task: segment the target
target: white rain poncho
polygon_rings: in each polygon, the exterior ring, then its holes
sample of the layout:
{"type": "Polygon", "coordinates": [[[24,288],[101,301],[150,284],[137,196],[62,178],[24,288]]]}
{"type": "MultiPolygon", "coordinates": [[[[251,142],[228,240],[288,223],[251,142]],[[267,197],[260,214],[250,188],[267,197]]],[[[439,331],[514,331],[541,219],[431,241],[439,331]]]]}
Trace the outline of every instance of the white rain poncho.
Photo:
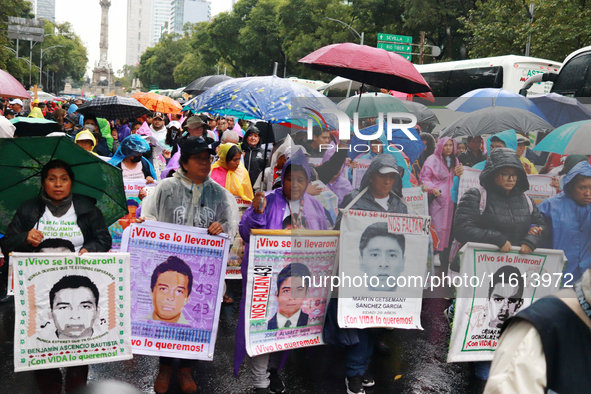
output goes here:
{"type": "Polygon", "coordinates": [[[212,223],[217,222],[221,224],[225,234],[229,235],[233,240],[238,230],[238,208],[235,198],[226,190],[208,177],[201,185],[196,185],[186,177],[185,172],[182,167],[171,178],[167,178],[160,181],[153,192],[144,201],[142,205],[142,216],[150,220],[203,228],[208,228],[212,223]]]}

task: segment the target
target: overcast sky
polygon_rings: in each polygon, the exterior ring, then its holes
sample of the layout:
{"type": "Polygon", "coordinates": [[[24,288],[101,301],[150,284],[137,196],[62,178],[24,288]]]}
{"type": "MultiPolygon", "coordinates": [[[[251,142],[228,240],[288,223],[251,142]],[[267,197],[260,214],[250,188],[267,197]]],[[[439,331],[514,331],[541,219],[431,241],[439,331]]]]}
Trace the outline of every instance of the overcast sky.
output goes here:
{"type": "MultiPolygon", "coordinates": [[[[56,0],[56,22],[67,22],[71,23],[76,34],[82,39],[88,50],[87,74],[91,77],[91,72],[100,56],[99,42],[100,38],[100,29],[101,9],[99,5],[99,0],[56,0]]],[[[109,10],[109,60],[112,64],[114,72],[120,70],[125,63],[127,7],[127,0],[111,0],[111,6],[109,10]]],[[[232,4],[232,0],[210,0],[212,16],[224,11],[230,11],[232,4]]]]}

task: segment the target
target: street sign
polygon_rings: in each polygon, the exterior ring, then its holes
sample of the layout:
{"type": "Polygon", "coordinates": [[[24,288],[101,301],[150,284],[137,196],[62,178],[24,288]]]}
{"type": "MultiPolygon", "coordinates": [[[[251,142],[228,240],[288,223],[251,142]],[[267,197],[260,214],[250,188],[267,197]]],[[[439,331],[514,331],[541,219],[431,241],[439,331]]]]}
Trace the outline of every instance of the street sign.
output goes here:
{"type": "Polygon", "coordinates": [[[412,36],[407,36],[397,35],[382,33],[378,33],[378,41],[401,43],[411,44],[412,42],[412,36]]]}
{"type": "Polygon", "coordinates": [[[411,61],[412,57],[410,54],[398,54],[400,55],[406,59],[406,60],[411,61]]]}
{"type": "Polygon", "coordinates": [[[384,49],[388,51],[403,52],[409,53],[412,52],[412,47],[409,45],[394,44],[388,43],[378,43],[376,48],[384,49]]]}
{"type": "Polygon", "coordinates": [[[44,42],[44,24],[43,20],[27,19],[25,18],[9,17],[9,24],[7,30],[8,38],[22,40],[44,42]]]}

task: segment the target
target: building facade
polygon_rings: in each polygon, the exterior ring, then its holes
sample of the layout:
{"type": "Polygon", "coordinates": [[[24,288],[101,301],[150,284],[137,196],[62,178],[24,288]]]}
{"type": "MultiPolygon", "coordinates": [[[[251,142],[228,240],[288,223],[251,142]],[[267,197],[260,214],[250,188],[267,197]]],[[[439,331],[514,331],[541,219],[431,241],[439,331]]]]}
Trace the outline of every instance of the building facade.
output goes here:
{"type": "Polygon", "coordinates": [[[127,31],[126,54],[126,65],[135,65],[139,63],[141,56],[150,45],[151,40],[152,8],[152,0],[128,0],[127,5],[127,31]]]}
{"type": "Polygon", "coordinates": [[[183,26],[187,23],[197,23],[211,20],[211,1],[191,0],[171,0],[171,10],[168,31],[172,33],[183,34],[183,26]]]}
{"type": "Polygon", "coordinates": [[[168,29],[168,25],[170,18],[171,4],[171,0],[152,0],[151,33],[149,46],[151,47],[156,45],[160,40],[162,33],[168,29]]]}

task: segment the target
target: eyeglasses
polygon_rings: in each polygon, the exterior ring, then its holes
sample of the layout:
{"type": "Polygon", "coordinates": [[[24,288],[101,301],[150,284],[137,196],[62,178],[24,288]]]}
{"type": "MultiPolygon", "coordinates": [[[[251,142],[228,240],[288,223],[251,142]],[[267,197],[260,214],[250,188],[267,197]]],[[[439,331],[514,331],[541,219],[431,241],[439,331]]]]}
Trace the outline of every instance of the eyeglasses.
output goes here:
{"type": "Polygon", "coordinates": [[[199,164],[211,164],[213,161],[213,157],[209,156],[210,157],[204,157],[192,156],[191,159],[192,159],[199,164]]]}
{"type": "Polygon", "coordinates": [[[517,180],[518,178],[518,173],[509,173],[503,172],[499,174],[505,182],[511,179],[517,180]]]}

